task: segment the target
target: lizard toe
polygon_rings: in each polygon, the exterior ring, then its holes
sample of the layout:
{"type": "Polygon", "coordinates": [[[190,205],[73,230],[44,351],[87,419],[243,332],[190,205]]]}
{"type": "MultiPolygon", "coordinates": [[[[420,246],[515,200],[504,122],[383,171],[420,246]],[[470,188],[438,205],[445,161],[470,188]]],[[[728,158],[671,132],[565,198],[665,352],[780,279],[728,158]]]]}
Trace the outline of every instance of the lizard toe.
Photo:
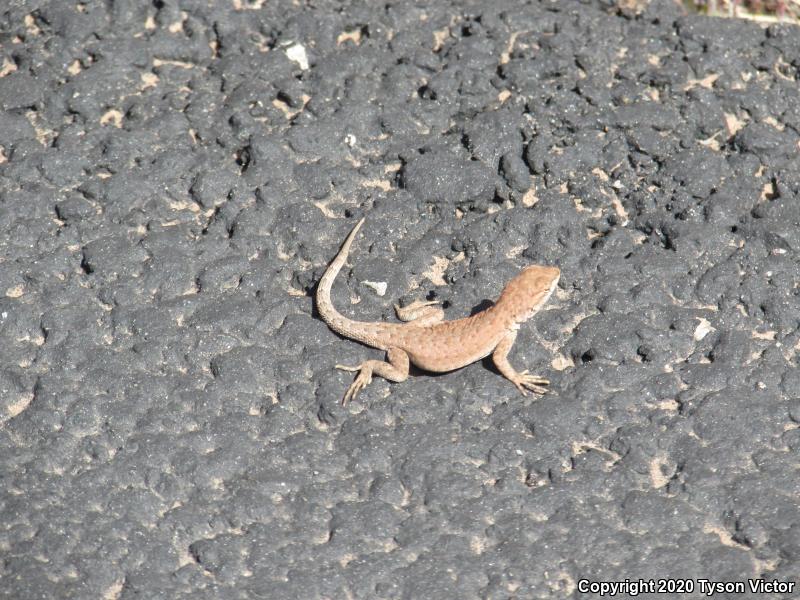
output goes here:
{"type": "Polygon", "coordinates": [[[529,390],[537,394],[543,395],[549,391],[546,387],[532,383],[524,383],[525,387],[529,390]]]}
{"type": "Polygon", "coordinates": [[[545,386],[550,383],[548,379],[540,376],[528,374],[526,370],[522,374],[521,381],[526,385],[530,384],[535,385],[545,386]]]}
{"type": "Polygon", "coordinates": [[[346,406],[348,402],[356,397],[361,388],[358,384],[358,381],[357,381],[350,385],[344,396],[342,400],[342,406],[346,406]]]}
{"type": "Polygon", "coordinates": [[[367,386],[372,380],[372,373],[366,370],[361,369],[359,374],[349,387],[342,401],[342,406],[344,406],[351,400],[355,399],[359,392],[367,386]]]}
{"type": "Polygon", "coordinates": [[[539,376],[529,374],[527,369],[518,374],[517,379],[512,380],[514,384],[525,397],[529,391],[531,391],[537,394],[544,394],[548,391],[545,386],[549,384],[549,380],[539,376]]]}

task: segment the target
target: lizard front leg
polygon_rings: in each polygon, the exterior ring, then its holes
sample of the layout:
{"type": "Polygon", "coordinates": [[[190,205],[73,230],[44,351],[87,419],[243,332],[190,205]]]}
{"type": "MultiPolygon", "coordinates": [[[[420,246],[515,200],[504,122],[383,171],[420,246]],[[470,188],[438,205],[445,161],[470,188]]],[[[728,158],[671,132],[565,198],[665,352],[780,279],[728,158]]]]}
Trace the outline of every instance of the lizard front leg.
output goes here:
{"type": "Polygon", "coordinates": [[[406,380],[408,376],[410,363],[408,355],[403,349],[392,347],[387,350],[387,362],[376,360],[368,360],[355,367],[336,365],[337,369],[348,371],[359,371],[358,375],[345,394],[342,401],[343,407],[349,401],[355,398],[358,393],[371,382],[373,373],[393,382],[401,382],[406,380]]]}
{"type": "Polygon", "coordinates": [[[550,383],[547,379],[533,375],[529,375],[527,370],[518,373],[510,364],[507,357],[513,345],[517,335],[517,331],[513,330],[508,332],[496,347],[492,355],[493,361],[496,366],[502,375],[511,381],[523,395],[527,395],[528,390],[538,394],[543,394],[547,392],[546,386],[550,383]]]}

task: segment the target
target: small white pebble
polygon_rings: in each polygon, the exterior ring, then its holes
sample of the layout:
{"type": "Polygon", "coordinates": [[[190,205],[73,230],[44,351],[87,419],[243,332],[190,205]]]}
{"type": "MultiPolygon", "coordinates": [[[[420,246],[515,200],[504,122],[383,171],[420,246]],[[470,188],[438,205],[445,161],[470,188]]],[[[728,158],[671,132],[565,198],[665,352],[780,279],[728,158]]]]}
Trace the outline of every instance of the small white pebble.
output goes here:
{"type": "Polygon", "coordinates": [[[378,296],[383,297],[386,293],[388,286],[387,282],[380,282],[364,281],[363,284],[368,287],[372,289],[376,292],[378,296]]]}
{"type": "Polygon", "coordinates": [[[298,43],[296,43],[288,47],[287,47],[285,51],[288,58],[299,65],[301,69],[308,71],[309,65],[305,47],[298,43]]]}
{"type": "Polygon", "coordinates": [[[695,341],[699,341],[703,339],[710,332],[715,330],[710,324],[710,322],[702,318],[697,318],[700,322],[696,328],[694,332],[693,337],[695,341]]]}

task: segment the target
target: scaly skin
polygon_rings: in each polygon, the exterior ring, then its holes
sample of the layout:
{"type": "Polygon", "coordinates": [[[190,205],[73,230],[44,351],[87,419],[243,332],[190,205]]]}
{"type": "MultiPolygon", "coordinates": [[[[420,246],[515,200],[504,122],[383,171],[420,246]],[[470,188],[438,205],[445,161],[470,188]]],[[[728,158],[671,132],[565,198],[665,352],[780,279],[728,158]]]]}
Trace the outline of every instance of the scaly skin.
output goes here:
{"type": "Polygon", "coordinates": [[[432,302],[417,302],[406,308],[395,307],[398,317],[407,323],[400,324],[354,321],[339,313],[330,300],[332,283],[346,261],[353,241],[365,219],[362,218],[354,227],[320,281],[315,295],[319,313],[332,330],[342,335],[387,352],[387,361],[368,360],[355,367],[336,365],[340,369],[359,372],[342,400],[343,406],[370,383],[373,375],[378,375],[390,381],[401,382],[407,379],[410,363],[431,372],[443,372],[455,370],[492,354],[493,361],[501,374],[512,382],[524,396],[529,390],[539,394],[546,393],[547,379],[514,370],[507,357],[515,340],[520,324],[533,317],[546,302],[556,287],[560,274],[559,268],[534,265],[524,269],[506,285],[494,306],[472,316],[451,321],[443,321],[443,310],[432,302]]]}

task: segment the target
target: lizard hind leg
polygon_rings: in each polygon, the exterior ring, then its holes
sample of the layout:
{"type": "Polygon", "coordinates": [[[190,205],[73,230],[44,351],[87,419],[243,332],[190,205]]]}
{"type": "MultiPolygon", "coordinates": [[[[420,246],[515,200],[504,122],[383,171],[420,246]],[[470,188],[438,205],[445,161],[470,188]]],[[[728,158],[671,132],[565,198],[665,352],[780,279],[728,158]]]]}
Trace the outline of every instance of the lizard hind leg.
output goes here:
{"type": "Polygon", "coordinates": [[[418,300],[405,307],[401,307],[396,304],[394,306],[397,318],[405,322],[412,322],[416,325],[426,326],[435,324],[444,320],[444,312],[441,306],[434,306],[442,303],[439,301],[427,301],[423,302],[418,300]]]}
{"type": "Polygon", "coordinates": [[[346,392],[342,400],[343,407],[372,381],[373,374],[377,375],[393,382],[401,382],[407,379],[409,372],[410,361],[407,353],[400,348],[392,347],[387,350],[387,362],[376,360],[368,360],[355,367],[336,365],[337,369],[348,371],[358,371],[356,378],[346,392]]]}

